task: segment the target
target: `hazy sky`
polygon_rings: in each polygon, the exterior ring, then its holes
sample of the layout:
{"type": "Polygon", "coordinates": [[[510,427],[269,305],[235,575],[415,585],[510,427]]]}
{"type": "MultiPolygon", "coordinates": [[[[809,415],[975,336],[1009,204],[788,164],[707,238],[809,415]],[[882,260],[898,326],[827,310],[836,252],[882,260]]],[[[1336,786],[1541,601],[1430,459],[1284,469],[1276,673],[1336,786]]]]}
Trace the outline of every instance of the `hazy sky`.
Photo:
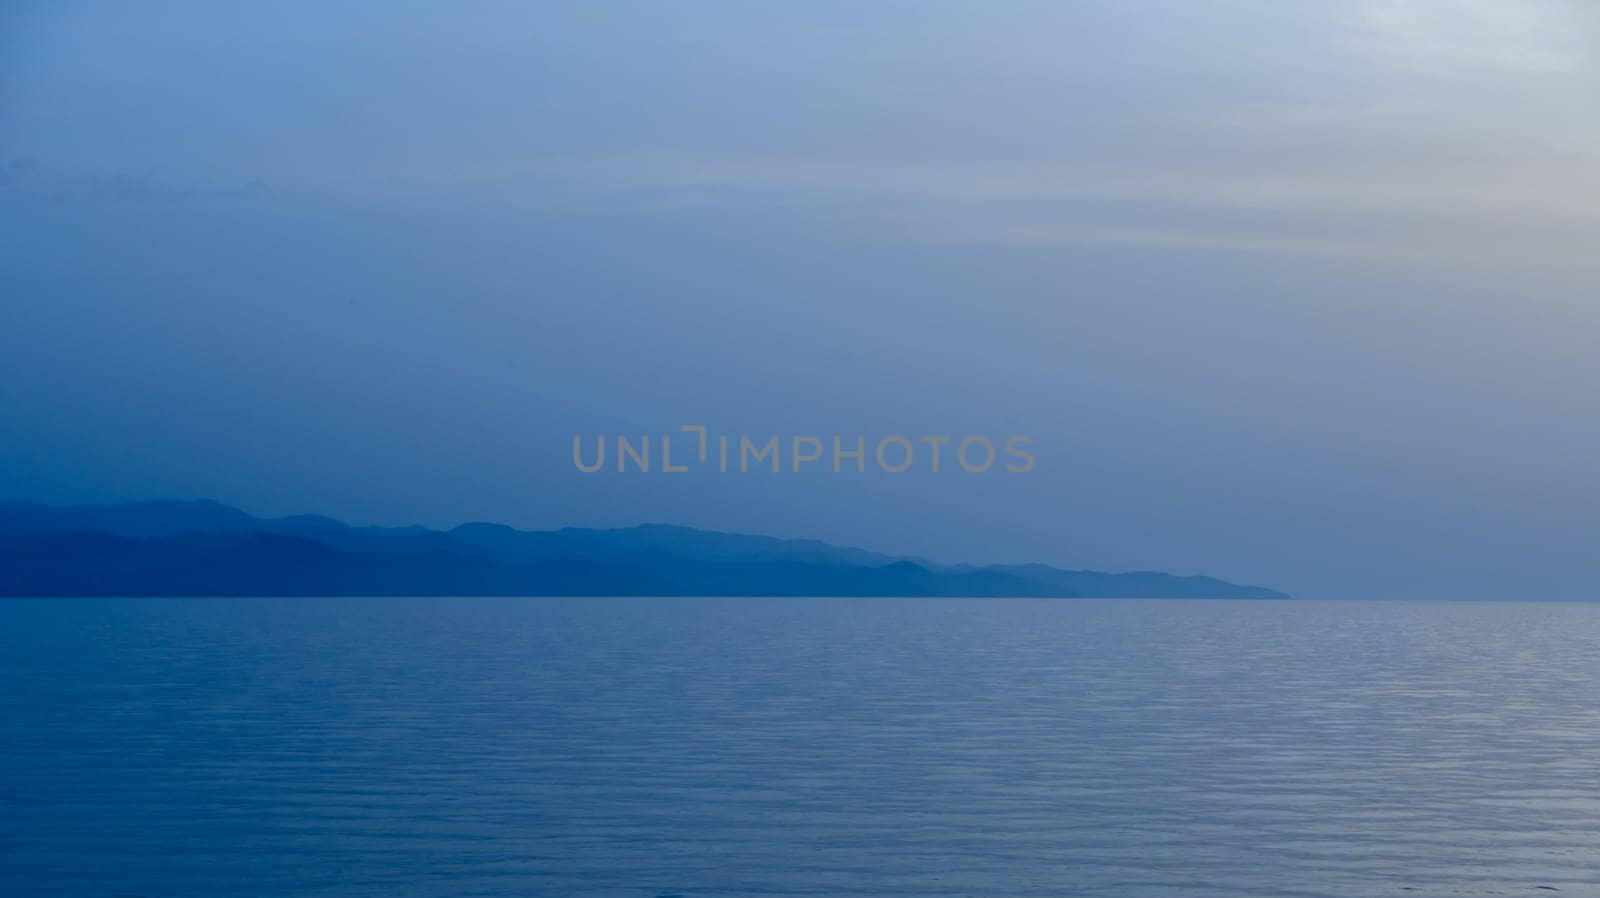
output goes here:
{"type": "Polygon", "coordinates": [[[833,541],[936,558],[1203,572],[1314,596],[1600,596],[1600,4],[1493,0],[729,3],[8,3],[0,14],[0,495],[60,502],[209,496],[267,515],[317,510],[356,522],[450,524],[477,518],[538,527],[663,521],[833,541]],[[1028,474],[581,475],[570,461],[573,434],[660,434],[695,422],[729,434],[1029,434],[1038,466],[1028,474]]]}

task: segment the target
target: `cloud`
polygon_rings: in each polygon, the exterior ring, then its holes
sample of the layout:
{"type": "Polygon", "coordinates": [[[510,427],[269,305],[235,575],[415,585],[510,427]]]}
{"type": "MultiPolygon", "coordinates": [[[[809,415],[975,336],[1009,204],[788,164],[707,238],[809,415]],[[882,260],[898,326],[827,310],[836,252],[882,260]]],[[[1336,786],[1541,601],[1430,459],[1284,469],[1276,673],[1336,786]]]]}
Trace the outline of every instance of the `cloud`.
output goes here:
{"type": "Polygon", "coordinates": [[[645,154],[601,158],[536,160],[487,170],[469,186],[451,180],[449,192],[473,191],[496,202],[521,201],[544,208],[557,192],[563,205],[628,211],[725,210],[815,216],[820,226],[856,228],[858,236],[916,240],[1144,246],[1445,262],[1594,265],[1590,236],[1600,227],[1600,175],[1558,153],[1539,166],[1525,167],[1464,153],[1458,159],[1394,159],[1380,165],[1331,165],[1315,157],[1259,168],[1220,166],[1173,170],[1159,165],[1052,165],[1010,162],[838,160],[762,156],[728,157],[645,154]]]}
{"type": "Polygon", "coordinates": [[[1592,55],[1586,48],[1593,46],[1592,13],[1575,2],[1476,0],[1373,0],[1363,7],[1360,47],[1376,56],[1418,71],[1435,72],[1553,73],[1568,74],[1593,70],[1592,55]]]}
{"type": "MultiPolygon", "coordinates": [[[[1569,2],[1498,3],[1491,0],[1387,0],[1297,5],[1290,15],[1278,4],[1231,0],[1198,15],[1182,4],[1154,4],[1141,16],[1115,6],[1091,7],[1069,17],[1048,6],[1009,6],[991,16],[969,17],[937,5],[903,34],[866,29],[882,40],[870,54],[853,42],[808,84],[807,103],[792,109],[743,106],[727,126],[674,131],[674,140],[633,140],[606,147],[544,147],[409,169],[385,183],[541,207],[763,212],[772,215],[817,215],[883,236],[1173,246],[1448,262],[1590,265],[1589,235],[1600,225],[1600,78],[1595,77],[1596,8],[1569,2]],[[786,127],[826,108],[826,124],[786,127]]],[[[748,69],[748,92],[793,97],[789,63],[813,55],[778,43],[765,48],[776,62],[748,69]]],[[[712,102],[722,87],[711,83],[695,101],[712,102]]]]}
{"type": "Polygon", "coordinates": [[[0,190],[10,190],[42,198],[116,202],[141,202],[238,199],[263,196],[271,191],[265,180],[254,178],[240,181],[216,182],[194,177],[181,177],[155,167],[99,172],[68,171],[47,166],[34,157],[21,157],[0,163],[0,190]]]}
{"type": "Polygon", "coordinates": [[[1600,14],[1588,0],[1327,0],[1289,5],[1263,0],[1158,0],[1145,4],[962,3],[874,4],[844,14],[827,4],[766,12],[742,5],[703,12],[503,7],[479,17],[342,18],[308,30],[306,14],[249,23],[198,5],[183,15],[190,53],[169,53],[172,36],[130,16],[128,41],[106,23],[66,19],[41,33],[60,43],[20,85],[10,128],[30,141],[15,148],[117,174],[73,186],[75,192],[118,201],[239,194],[258,177],[295,194],[333,194],[335,202],[418,192],[451,203],[511,204],[541,211],[715,214],[719,209],[847,224],[867,236],[988,240],[1040,234],[1071,239],[1429,259],[1587,262],[1591,254],[1574,235],[1592,232],[1600,215],[1600,83],[1593,54],[1600,14]],[[75,66],[96,47],[124,54],[117,65],[75,66]],[[60,108],[85,109],[80,126],[63,127],[60,108]],[[230,42],[200,40],[214,28],[230,42]]]}

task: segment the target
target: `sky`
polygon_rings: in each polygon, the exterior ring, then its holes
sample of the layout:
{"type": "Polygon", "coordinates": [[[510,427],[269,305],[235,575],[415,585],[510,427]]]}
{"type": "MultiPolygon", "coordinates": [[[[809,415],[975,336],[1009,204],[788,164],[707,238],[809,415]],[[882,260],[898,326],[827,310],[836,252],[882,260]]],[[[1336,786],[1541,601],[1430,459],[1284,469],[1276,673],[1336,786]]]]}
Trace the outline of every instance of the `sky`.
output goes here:
{"type": "Polygon", "coordinates": [[[537,528],[666,522],[835,542],[935,559],[1204,573],[1320,597],[1600,599],[1600,17],[1594,3],[1469,0],[756,3],[22,3],[0,9],[0,496],[64,503],[206,497],[268,515],[319,511],[356,523],[449,525],[479,519],[537,528]],[[580,473],[571,462],[572,437],[668,435],[687,423],[735,436],[1028,435],[1033,471],[867,473],[580,473]]]}

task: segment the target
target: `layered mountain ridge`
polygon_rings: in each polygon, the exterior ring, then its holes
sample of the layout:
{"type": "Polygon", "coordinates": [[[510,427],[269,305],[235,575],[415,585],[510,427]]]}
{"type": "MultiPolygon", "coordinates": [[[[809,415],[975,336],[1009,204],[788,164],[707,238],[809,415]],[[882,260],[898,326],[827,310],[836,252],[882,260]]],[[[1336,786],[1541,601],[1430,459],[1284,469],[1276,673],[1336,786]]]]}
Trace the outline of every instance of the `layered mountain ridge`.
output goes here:
{"type": "Polygon", "coordinates": [[[127,596],[498,595],[635,596],[865,596],[1288,598],[1282,592],[1200,576],[1181,577],[1159,572],[1110,573],[1057,568],[1046,565],[943,565],[820,542],[651,524],[626,528],[526,531],[495,523],[468,523],[452,528],[352,526],[318,514],[264,519],[212,500],[62,507],[24,501],[0,501],[0,597],[127,596]]]}

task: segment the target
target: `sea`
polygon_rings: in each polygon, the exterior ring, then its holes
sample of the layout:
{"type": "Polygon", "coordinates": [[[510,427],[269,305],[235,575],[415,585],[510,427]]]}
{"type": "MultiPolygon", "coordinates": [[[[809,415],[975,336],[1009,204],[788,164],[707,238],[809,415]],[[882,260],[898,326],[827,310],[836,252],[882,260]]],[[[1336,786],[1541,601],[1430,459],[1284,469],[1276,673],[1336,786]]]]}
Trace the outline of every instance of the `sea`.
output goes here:
{"type": "Polygon", "coordinates": [[[194,599],[0,600],[0,895],[213,898],[220,896],[615,896],[619,898],[846,898],[850,896],[1600,896],[1600,603],[902,599],[194,599]]]}

